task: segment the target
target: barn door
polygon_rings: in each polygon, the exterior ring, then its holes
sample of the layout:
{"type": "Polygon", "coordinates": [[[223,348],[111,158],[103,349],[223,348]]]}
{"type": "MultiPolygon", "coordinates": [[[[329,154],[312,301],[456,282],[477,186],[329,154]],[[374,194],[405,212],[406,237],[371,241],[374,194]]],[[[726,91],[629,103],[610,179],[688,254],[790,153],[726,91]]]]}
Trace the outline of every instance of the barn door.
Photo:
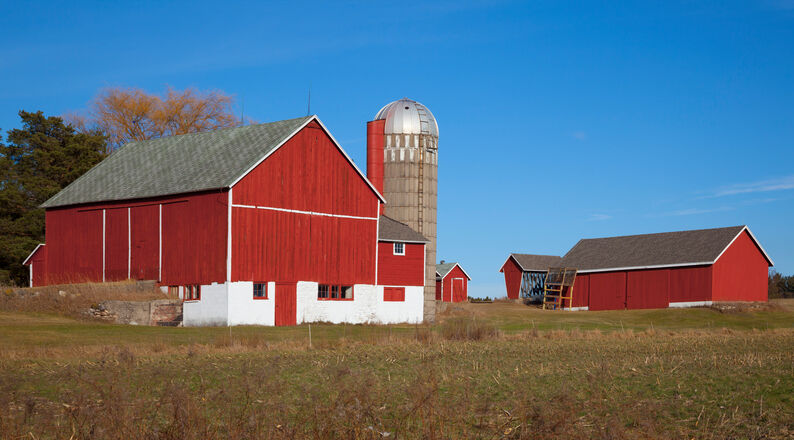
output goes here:
{"type": "Polygon", "coordinates": [[[453,287],[453,295],[452,302],[459,302],[464,300],[465,291],[464,287],[464,283],[462,278],[454,278],[452,283],[453,287]]]}
{"type": "Polygon", "coordinates": [[[296,306],[296,283],[276,283],[275,290],[275,326],[285,326],[296,325],[296,317],[297,313],[296,306]]]}

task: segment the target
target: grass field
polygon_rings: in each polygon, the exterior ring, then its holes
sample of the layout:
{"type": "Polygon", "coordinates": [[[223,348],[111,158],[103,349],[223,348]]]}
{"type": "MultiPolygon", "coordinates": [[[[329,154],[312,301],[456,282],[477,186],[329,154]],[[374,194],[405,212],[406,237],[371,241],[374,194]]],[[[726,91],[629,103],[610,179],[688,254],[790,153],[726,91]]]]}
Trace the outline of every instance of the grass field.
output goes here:
{"type": "Polygon", "coordinates": [[[0,437],[5,438],[596,438],[792,438],[794,434],[794,302],[778,301],[763,309],[724,312],[708,309],[601,312],[550,312],[512,303],[470,304],[450,308],[435,326],[311,325],[311,342],[307,325],[288,328],[163,328],[110,325],[57,314],[0,308],[0,437]]]}

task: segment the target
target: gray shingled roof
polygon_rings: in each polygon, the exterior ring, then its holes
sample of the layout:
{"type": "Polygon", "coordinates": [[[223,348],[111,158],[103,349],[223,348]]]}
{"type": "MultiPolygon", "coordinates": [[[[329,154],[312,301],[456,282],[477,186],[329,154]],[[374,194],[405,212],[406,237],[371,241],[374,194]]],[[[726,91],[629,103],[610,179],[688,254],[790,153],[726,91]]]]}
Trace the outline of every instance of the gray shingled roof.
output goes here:
{"type": "Polygon", "coordinates": [[[281,144],[294,132],[315,116],[298,118],[262,124],[127,143],[43,204],[45,208],[94,202],[142,198],[224,188],[228,187],[266,155],[281,144]]]}
{"type": "MultiPolygon", "coordinates": [[[[730,227],[614,237],[580,240],[560,261],[559,266],[576,268],[580,271],[596,271],[616,269],[703,264],[712,264],[746,226],[734,226],[730,227]]],[[[766,259],[772,263],[766,253],[761,249],[766,259]]]]}
{"type": "Polygon", "coordinates": [[[546,272],[551,267],[558,267],[560,263],[561,257],[559,256],[545,255],[523,254],[513,253],[510,256],[516,260],[523,271],[528,272],[546,272]]]}
{"type": "Polygon", "coordinates": [[[444,278],[456,265],[459,266],[466,276],[471,279],[459,263],[455,262],[443,262],[445,263],[440,263],[436,265],[436,271],[438,275],[442,278],[444,278]]]}
{"type": "Polygon", "coordinates": [[[426,243],[430,241],[419,233],[415,231],[409,226],[388,217],[382,215],[379,219],[378,239],[382,241],[413,242],[426,243]]]}

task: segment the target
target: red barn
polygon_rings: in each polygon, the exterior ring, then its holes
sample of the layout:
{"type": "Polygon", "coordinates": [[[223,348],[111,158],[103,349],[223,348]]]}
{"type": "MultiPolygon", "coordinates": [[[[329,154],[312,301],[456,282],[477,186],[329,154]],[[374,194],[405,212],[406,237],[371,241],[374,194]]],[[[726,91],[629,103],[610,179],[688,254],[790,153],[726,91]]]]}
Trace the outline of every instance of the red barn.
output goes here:
{"type": "Polygon", "coordinates": [[[436,267],[436,300],[447,302],[462,302],[468,300],[468,283],[471,279],[459,264],[455,262],[448,263],[442,260],[436,267]]]}
{"type": "Polygon", "coordinates": [[[576,310],[610,310],[700,306],[723,301],[767,301],[767,274],[773,262],[746,225],[731,227],[580,240],[562,259],[558,265],[577,269],[572,303],[565,306],[576,310]]]}
{"type": "Polygon", "coordinates": [[[184,297],[184,325],[247,324],[285,325],[315,321],[346,322],[420,322],[423,316],[422,263],[414,254],[424,254],[425,239],[402,224],[378,215],[385,200],[348,157],[316,115],[277,122],[128,143],[42,205],[46,210],[46,243],[29,257],[32,285],[138,279],[156,280],[184,297]],[[407,257],[400,266],[380,254],[390,244],[396,248],[404,237],[407,257]]]}
{"type": "Polygon", "coordinates": [[[546,273],[549,267],[557,267],[561,259],[559,256],[524,254],[512,253],[507,259],[498,272],[504,273],[507,296],[510,299],[517,299],[522,298],[536,300],[540,300],[543,295],[544,282],[546,273]]]}

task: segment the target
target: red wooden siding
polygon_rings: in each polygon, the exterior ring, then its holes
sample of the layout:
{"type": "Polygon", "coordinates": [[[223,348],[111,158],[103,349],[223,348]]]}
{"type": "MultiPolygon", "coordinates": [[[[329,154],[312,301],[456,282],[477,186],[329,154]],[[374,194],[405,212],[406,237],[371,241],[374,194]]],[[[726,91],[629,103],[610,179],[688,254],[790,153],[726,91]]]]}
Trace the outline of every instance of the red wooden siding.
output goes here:
{"type": "Polygon", "coordinates": [[[666,308],[669,304],[669,287],[670,269],[658,269],[656,270],[640,270],[627,272],[626,289],[626,309],[639,309],[666,308]]]}
{"type": "MultiPolygon", "coordinates": [[[[369,220],[309,215],[289,212],[233,207],[232,220],[232,281],[266,280],[283,281],[314,281],[324,283],[359,284],[374,284],[376,234],[377,220],[369,220]]],[[[377,209],[373,201],[371,210],[377,209]]]]}
{"type": "Polygon", "coordinates": [[[47,246],[39,246],[28,262],[28,263],[32,269],[28,269],[33,271],[32,276],[32,287],[37,287],[47,285],[47,246]]]}
{"type": "Polygon", "coordinates": [[[443,285],[442,280],[438,279],[436,280],[436,284],[435,299],[437,300],[441,300],[442,298],[442,287],[443,285]]]}
{"type": "Polygon", "coordinates": [[[233,200],[234,204],[263,206],[315,212],[371,217],[377,217],[377,197],[362,176],[358,174],[318,123],[313,121],[276,151],[233,187],[233,200]]]}
{"type": "Polygon", "coordinates": [[[105,209],[105,281],[119,281],[127,279],[129,258],[128,251],[129,230],[128,229],[128,213],[127,208],[105,209]]]}
{"type": "Polygon", "coordinates": [[[768,263],[760,250],[746,231],[743,231],[721,256],[713,266],[713,301],[767,301],[767,289],[768,263]]]}
{"type": "Polygon", "coordinates": [[[70,209],[54,209],[46,211],[45,220],[47,251],[47,283],[52,284],[76,283],[92,281],[97,282],[102,281],[102,240],[103,214],[101,209],[86,210],[70,209]]]}
{"type": "MultiPolygon", "coordinates": [[[[574,286],[573,294],[572,307],[587,307],[589,303],[589,274],[577,274],[577,275],[574,281],[574,286]]],[[[569,304],[565,304],[565,307],[569,307],[569,304]]]]}
{"type": "Polygon", "coordinates": [[[464,272],[461,270],[459,266],[455,266],[443,279],[443,301],[448,302],[459,302],[466,301],[468,297],[467,290],[467,286],[468,280],[464,272]],[[462,278],[462,280],[456,280],[453,287],[453,279],[462,278]]]}
{"type": "Polygon", "coordinates": [[[697,267],[689,267],[675,268],[670,270],[669,286],[669,302],[683,302],[708,301],[712,299],[711,289],[712,279],[712,266],[701,266],[697,267]]]}
{"type": "Polygon", "coordinates": [[[159,247],[160,233],[160,209],[159,204],[133,207],[130,212],[131,222],[131,275],[132,279],[159,280],[160,251],[159,247]]]}
{"type": "Polygon", "coordinates": [[[162,236],[163,240],[162,271],[162,284],[173,285],[196,284],[209,284],[213,282],[222,282],[226,281],[227,201],[227,192],[213,192],[186,197],[184,202],[162,204],[162,236]]]}
{"type": "Polygon", "coordinates": [[[275,326],[287,326],[296,324],[297,311],[296,302],[297,302],[296,287],[296,283],[276,283],[275,294],[275,326]]]}
{"type": "Polygon", "coordinates": [[[393,250],[393,243],[389,242],[378,242],[378,285],[409,286],[424,286],[424,244],[404,243],[405,255],[394,255],[393,250]]]}
{"type": "Polygon", "coordinates": [[[129,264],[132,279],[158,279],[160,246],[159,239],[160,203],[163,207],[162,283],[175,285],[194,284],[206,284],[225,281],[227,197],[226,192],[207,192],[188,195],[50,209],[46,211],[46,239],[48,250],[47,283],[102,282],[103,260],[103,209],[105,234],[105,279],[109,281],[126,279],[129,264]],[[131,223],[128,227],[128,206],[131,223]],[[129,250],[130,239],[133,246],[129,250]]]}
{"type": "Polygon", "coordinates": [[[626,297],[626,272],[607,272],[603,273],[593,273],[589,274],[589,310],[620,310],[625,309],[626,297]]]}
{"type": "Polygon", "coordinates": [[[405,287],[384,287],[384,301],[396,301],[398,302],[405,301],[405,287]]]}
{"type": "Polygon", "coordinates": [[[512,257],[506,261],[501,270],[504,274],[507,297],[511,299],[518,299],[519,297],[522,278],[522,271],[521,269],[512,257]]]}

